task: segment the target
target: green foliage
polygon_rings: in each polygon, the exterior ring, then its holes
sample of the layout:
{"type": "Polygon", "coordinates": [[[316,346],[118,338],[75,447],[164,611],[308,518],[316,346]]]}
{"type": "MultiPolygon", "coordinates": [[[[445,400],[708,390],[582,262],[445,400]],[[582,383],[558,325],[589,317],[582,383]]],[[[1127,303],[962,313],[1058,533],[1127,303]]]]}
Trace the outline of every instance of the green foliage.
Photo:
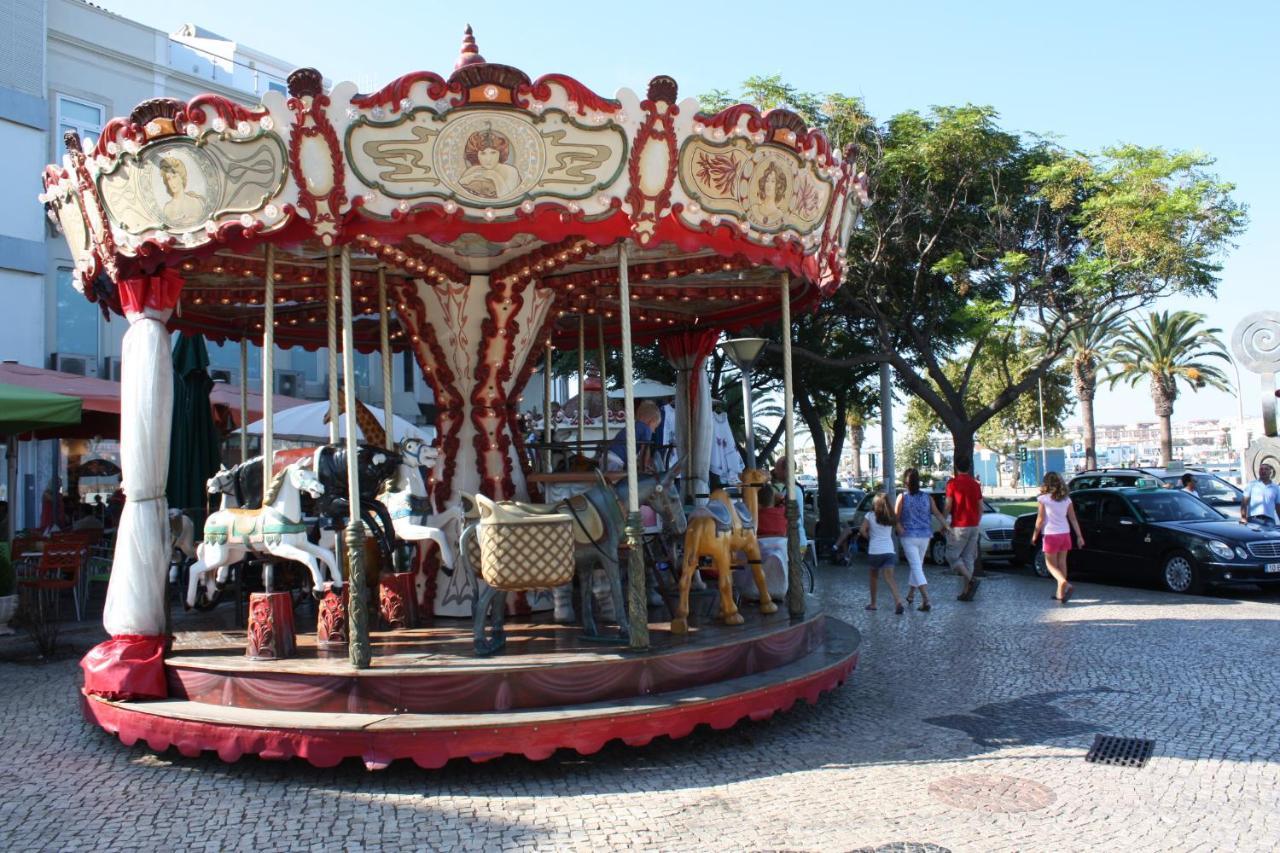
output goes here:
{"type": "Polygon", "coordinates": [[[16,588],[16,578],[10,555],[11,543],[0,543],[0,597],[14,595],[16,588]]]}

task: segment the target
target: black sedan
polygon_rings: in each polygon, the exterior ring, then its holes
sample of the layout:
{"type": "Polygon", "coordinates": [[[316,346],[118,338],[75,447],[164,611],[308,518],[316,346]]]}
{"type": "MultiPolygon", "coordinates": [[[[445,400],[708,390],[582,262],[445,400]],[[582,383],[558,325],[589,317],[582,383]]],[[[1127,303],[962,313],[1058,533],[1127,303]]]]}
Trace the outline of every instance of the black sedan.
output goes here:
{"type": "MultiPolygon", "coordinates": [[[[1169,591],[1181,593],[1201,593],[1209,584],[1280,584],[1280,528],[1264,523],[1241,524],[1236,520],[1228,520],[1202,500],[1176,489],[1119,488],[1076,491],[1071,494],[1086,547],[1069,552],[1067,571],[1097,574],[1132,573],[1159,579],[1169,591]]],[[[1038,574],[1048,577],[1041,552],[1030,543],[1036,516],[1030,513],[1015,520],[1014,555],[1022,562],[1032,562],[1038,574]]]]}

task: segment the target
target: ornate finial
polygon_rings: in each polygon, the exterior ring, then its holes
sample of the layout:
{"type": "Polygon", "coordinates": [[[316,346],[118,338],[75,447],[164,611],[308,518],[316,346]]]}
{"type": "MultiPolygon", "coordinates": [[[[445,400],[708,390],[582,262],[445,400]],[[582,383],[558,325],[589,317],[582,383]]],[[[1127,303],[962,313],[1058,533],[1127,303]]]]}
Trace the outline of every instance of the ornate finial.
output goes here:
{"type": "Polygon", "coordinates": [[[655,76],[650,82],[648,89],[648,100],[656,102],[661,101],[674,104],[678,94],[678,86],[674,79],[665,75],[655,76]]]}
{"type": "Polygon", "coordinates": [[[323,93],[323,77],[319,71],[313,68],[298,68],[288,75],[287,86],[289,94],[296,99],[307,96],[315,97],[323,93]]]}
{"type": "Polygon", "coordinates": [[[486,63],[486,61],[480,54],[473,33],[472,27],[468,24],[465,30],[459,57],[455,65],[455,71],[467,66],[486,63]]]}

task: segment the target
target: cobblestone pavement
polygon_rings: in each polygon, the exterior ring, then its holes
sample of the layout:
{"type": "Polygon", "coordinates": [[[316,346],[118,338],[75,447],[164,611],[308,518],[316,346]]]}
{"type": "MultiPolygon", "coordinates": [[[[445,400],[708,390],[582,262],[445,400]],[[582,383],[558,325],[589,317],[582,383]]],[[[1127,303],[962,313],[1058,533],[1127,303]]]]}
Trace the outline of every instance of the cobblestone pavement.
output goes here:
{"type": "Polygon", "coordinates": [[[891,606],[865,613],[865,571],[823,567],[821,581],[829,608],[864,632],[862,663],[849,683],[814,707],[801,705],[769,721],[633,749],[610,746],[592,757],[561,753],[540,764],[513,758],[428,772],[398,764],[374,774],[353,763],[329,770],[248,759],[234,765],[131,749],[81,721],[76,704],[78,671],[73,657],[47,664],[0,663],[0,850],[68,849],[539,849],[1082,850],[1273,850],[1280,844],[1280,690],[1277,661],[1280,598],[1195,598],[1083,583],[1067,608],[1050,601],[1050,583],[1014,573],[989,576],[973,604],[956,603],[957,578],[933,569],[934,611],[895,616],[891,606]],[[1098,733],[1153,739],[1155,757],[1141,770],[1089,764],[1084,756],[1098,733]]]}

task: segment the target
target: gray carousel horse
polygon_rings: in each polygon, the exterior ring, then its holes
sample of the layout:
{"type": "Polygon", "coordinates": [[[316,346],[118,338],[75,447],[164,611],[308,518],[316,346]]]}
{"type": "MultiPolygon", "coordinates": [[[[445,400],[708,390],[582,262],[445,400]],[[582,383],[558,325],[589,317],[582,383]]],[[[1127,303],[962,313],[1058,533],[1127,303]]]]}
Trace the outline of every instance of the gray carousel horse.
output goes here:
{"type": "MultiPolygon", "coordinates": [[[[608,639],[596,622],[592,578],[597,567],[603,570],[607,578],[613,607],[619,626],[618,638],[627,638],[629,630],[617,553],[624,536],[625,520],[623,509],[629,499],[626,480],[611,488],[601,475],[599,482],[588,491],[555,504],[535,504],[512,502],[505,504],[531,515],[560,514],[573,518],[575,538],[574,556],[575,572],[580,588],[580,618],[585,636],[592,639],[608,639]]],[[[476,654],[491,655],[505,645],[504,627],[507,591],[481,584],[473,605],[473,635],[476,654]],[[492,627],[486,637],[486,625],[492,627]]],[[[639,503],[648,505],[672,528],[683,534],[686,523],[682,500],[672,484],[679,471],[678,463],[660,476],[642,475],[638,481],[639,503]]],[[[472,510],[468,515],[459,543],[458,557],[465,569],[480,577],[479,567],[471,564],[472,549],[478,550],[478,519],[472,510]]]]}

